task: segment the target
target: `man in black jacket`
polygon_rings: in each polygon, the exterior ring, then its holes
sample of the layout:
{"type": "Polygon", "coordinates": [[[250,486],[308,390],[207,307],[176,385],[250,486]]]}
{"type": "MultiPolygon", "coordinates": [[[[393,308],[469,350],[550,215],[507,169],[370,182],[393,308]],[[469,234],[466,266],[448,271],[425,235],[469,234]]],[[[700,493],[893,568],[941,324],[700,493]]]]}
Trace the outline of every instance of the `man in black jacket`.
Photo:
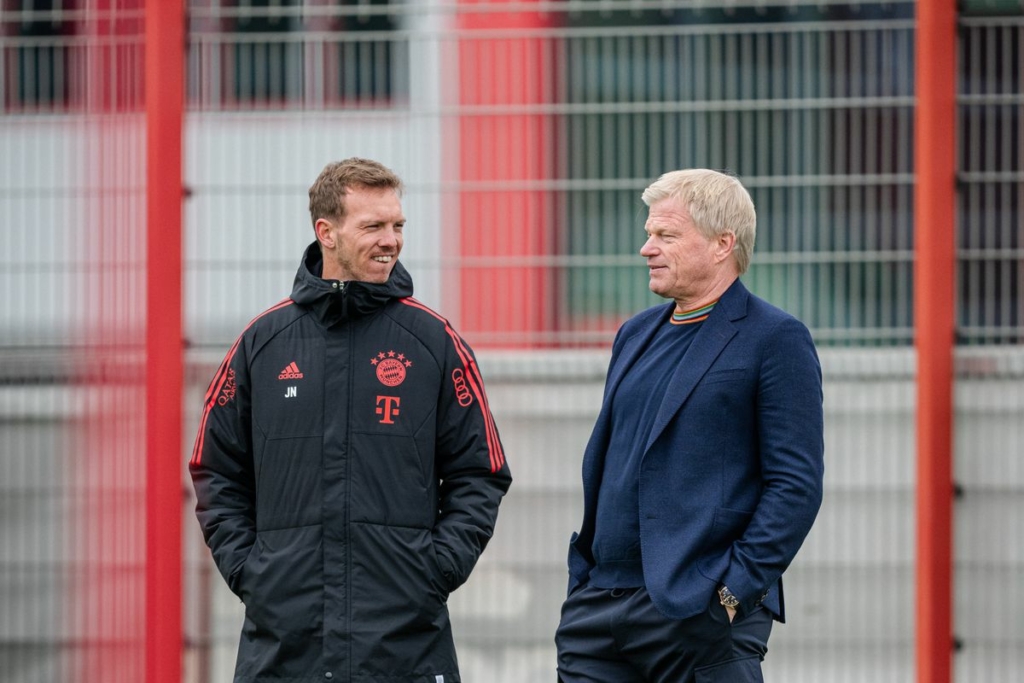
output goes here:
{"type": "Polygon", "coordinates": [[[460,682],[446,602],[449,594],[466,580],[492,534],[500,501],[512,481],[473,352],[445,319],[414,298],[411,277],[398,261],[403,244],[402,182],[393,172],[375,161],[353,158],[327,166],[308,192],[316,241],[307,248],[290,297],[255,318],[230,349],[210,384],[189,468],[197,495],[196,514],[219,571],[246,606],[234,681],[460,682]]]}

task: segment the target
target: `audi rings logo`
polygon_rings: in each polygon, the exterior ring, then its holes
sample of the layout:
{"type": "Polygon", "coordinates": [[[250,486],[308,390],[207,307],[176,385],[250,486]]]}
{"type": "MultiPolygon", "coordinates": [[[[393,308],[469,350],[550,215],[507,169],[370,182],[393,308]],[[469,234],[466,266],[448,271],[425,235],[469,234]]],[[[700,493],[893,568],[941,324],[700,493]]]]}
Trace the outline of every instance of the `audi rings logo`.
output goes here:
{"type": "Polygon", "coordinates": [[[404,354],[393,351],[381,352],[371,358],[371,364],[376,367],[376,376],[381,383],[389,387],[394,387],[403,383],[407,375],[407,368],[411,367],[412,363],[404,354]]]}
{"type": "Polygon", "coordinates": [[[472,403],[473,398],[465,380],[464,374],[461,369],[456,368],[452,374],[452,378],[457,398],[460,406],[467,407],[472,403]]]}

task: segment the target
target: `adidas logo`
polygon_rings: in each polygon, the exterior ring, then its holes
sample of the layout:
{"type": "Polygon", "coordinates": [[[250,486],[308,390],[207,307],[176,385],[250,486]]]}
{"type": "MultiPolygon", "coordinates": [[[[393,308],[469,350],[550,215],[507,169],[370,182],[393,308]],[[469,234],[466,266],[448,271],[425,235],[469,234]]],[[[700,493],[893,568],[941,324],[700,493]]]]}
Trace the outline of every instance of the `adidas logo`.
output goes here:
{"type": "Polygon", "coordinates": [[[281,371],[278,377],[279,380],[294,379],[301,379],[304,375],[299,369],[294,361],[293,361],[281,371]]]}

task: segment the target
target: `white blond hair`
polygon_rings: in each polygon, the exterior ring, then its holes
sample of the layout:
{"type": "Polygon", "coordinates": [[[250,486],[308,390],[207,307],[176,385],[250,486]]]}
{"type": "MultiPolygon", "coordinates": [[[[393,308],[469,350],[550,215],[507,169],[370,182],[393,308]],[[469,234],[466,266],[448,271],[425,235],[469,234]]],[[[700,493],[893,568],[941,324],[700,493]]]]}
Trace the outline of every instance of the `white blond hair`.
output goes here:
{"type": "Polygon", "coordinates": [[[739,274],[746,272],[752,256],[756,234],[756,211],[749,193],[736,177],[708,169],[684,169],[665,173],[643,191],[642,198],[647,206],[667,198],[672,198],[686,208],[695,227],[707,239],[713,239],[722,234],[732,232],[736,238],[733,253],[739,274]]]}

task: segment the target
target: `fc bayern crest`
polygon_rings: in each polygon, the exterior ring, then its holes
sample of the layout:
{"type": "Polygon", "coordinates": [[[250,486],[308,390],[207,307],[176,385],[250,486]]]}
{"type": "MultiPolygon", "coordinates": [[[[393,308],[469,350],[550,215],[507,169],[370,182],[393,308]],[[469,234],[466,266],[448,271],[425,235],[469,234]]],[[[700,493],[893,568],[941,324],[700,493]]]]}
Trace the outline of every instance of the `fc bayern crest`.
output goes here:
{"type": "Polygon", "coordinates": [[[376,375],[379,381],[386,386],[393,387],[400,385],[406,378],[408,369],[413,363],[403,354],[392,350],[387,352],[381,351],[369,361],[376,367],[376,375]]]}

